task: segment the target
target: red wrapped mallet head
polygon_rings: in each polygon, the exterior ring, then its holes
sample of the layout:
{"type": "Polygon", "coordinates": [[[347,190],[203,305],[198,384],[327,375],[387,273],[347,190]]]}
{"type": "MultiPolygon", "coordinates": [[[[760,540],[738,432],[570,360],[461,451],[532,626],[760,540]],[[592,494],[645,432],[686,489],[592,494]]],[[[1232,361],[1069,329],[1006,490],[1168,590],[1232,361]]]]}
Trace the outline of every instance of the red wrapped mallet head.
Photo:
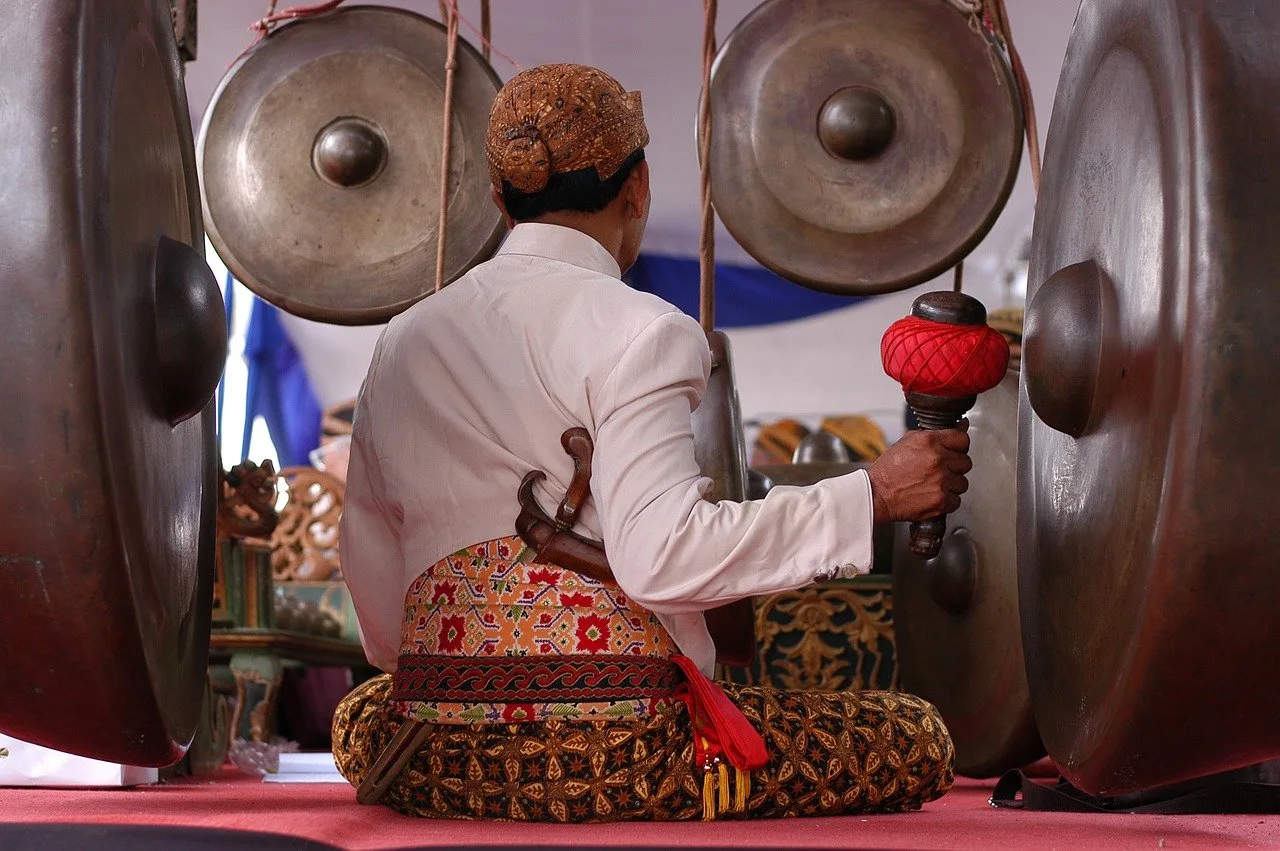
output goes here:
{"type": "MultiPolygon", "coordinates": [[[[987,325],[986,309],[980,301],[962,293],[941,291],[924,294],[915,300],[911,315],[892,324],[885,332],[880,349],[885,372],[902,385],[908,404],[922,429],[953,429],[976,402],[977,395],[998,385],[1006,373],[1011,353],[1005,337],[987,325]]],[[[938,555],[946,527],[945,516],[911,524],[910,544],[912,552],[925,560],[938,555]]]]}

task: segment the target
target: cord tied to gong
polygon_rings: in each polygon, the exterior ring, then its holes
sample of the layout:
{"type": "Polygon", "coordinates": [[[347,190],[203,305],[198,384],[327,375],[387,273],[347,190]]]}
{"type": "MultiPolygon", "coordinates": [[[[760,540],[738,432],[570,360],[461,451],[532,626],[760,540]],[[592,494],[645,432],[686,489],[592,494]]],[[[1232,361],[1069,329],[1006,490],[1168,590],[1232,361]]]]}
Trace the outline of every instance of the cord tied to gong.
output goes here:
{"type": "MultiPolygon", "coordinates": [[[[881,352],[884,371],[903,387],[906,399],[921,428],[931,430],[954,428],[976,402],[978,395],[997,386],[1005,376],[1010,358],[1009,344],[999,332],[987,325],[986,309],[979,300],[960,292],[933,292],[922,295],[914,302],[911,315],[893,323],[882,337],[881,352]]],[[[946,528],[945,516],[910,524],[910,550],[923,559],[937,557],[946,528]]]]}

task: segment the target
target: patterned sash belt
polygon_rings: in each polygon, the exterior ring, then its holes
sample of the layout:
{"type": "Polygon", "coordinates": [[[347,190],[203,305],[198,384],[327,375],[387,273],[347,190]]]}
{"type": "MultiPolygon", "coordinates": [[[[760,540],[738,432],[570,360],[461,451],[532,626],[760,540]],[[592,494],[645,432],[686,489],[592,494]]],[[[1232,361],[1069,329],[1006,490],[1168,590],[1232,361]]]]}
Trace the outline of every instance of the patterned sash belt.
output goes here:
{"type": "Polygon", "coordinates": [[[473,657],[405,655],[400,657],[393,681],[392,699],[397,702],[530,703],[604,702],[672,697],[684,678],[679,666],[669,659],[637,656],[590,655],[500,657],[480,658],[473,657]]]}

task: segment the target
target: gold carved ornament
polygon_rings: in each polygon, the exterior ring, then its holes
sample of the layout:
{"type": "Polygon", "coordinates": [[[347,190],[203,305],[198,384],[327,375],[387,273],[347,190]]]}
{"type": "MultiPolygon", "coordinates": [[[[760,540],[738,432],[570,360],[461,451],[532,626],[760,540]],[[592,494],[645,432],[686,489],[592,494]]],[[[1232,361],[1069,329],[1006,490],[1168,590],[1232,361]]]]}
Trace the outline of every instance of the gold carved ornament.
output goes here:
{"type": "Polygon", "coordinates": [[[759,645],[760,673],[746,672],[746,683],[790,690],[827,692],[851,690],[897,688],[891,595],[885,589],[832,583],[757,598],[756,605],[756,626],[759,645]]]}
{"type": "Polygon", "coordinates": [[[313,467],[283,467],[279,477],[286,483],[288,498],[271,539],[272,550],[271,561],[273,578],[277,582],[301,581],[306,582],[334,581],[342,579],[339,551],[339,525],[344,503],[344,486],[338,479],[313,467]]]}
{"type": "Polygon", "coordinates": [[[259,465],[251,461],[245,461],[220,474],[220,494],[217,523],[219,537],[269,539],[279,520],[276,508],[278,494],[277,475],[270,459],[259,465]]]}

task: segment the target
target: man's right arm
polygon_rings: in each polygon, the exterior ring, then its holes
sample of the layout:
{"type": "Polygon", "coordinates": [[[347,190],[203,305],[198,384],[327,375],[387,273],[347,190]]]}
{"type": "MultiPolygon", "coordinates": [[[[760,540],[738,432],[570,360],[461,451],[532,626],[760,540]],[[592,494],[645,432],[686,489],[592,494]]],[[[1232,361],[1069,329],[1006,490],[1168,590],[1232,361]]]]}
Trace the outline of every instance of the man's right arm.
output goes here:
{"type": "Polygon", "coordinates": [[[966,486],[968,436],[960,431],[911,434],[888,451],[869,473],[860,471],[805,487],[774,487],[764,500],[713,504],[702,498],[710,481],[702,476],[695,461],[691,415],[705,391],[710,361],[704,332],[691,318],[674,312],[659,316],[633,340],[600,390],[593,406],[596,422],[592,491],[600,515],[606,550],[620,586],[639,603],[660,614],[700,611],[744,597],[799,588],[836,571],[866,573],[872,566],[872,528],[877,521],[925,519],[951,507],[966,486]]]}
{"type": "Polygon", "coordinates": [[[659,316],[632,341],[598,394],[593,407],[596,423],[592,491],[600,516],[606,550],[620,586],[639,603],[660,614],[700,611],[744,597],[798,588],[845,566],[864,573],[871,568],[873,509],[870,481],[864,471],[833,479],[810,488],[776,487],[764,500],[713,504],[703,498],[710,481],[702,476],[694,457],[691,414],[705,390],[710,361],[705,334],[691,318],[674,312],[659,316]]]}

